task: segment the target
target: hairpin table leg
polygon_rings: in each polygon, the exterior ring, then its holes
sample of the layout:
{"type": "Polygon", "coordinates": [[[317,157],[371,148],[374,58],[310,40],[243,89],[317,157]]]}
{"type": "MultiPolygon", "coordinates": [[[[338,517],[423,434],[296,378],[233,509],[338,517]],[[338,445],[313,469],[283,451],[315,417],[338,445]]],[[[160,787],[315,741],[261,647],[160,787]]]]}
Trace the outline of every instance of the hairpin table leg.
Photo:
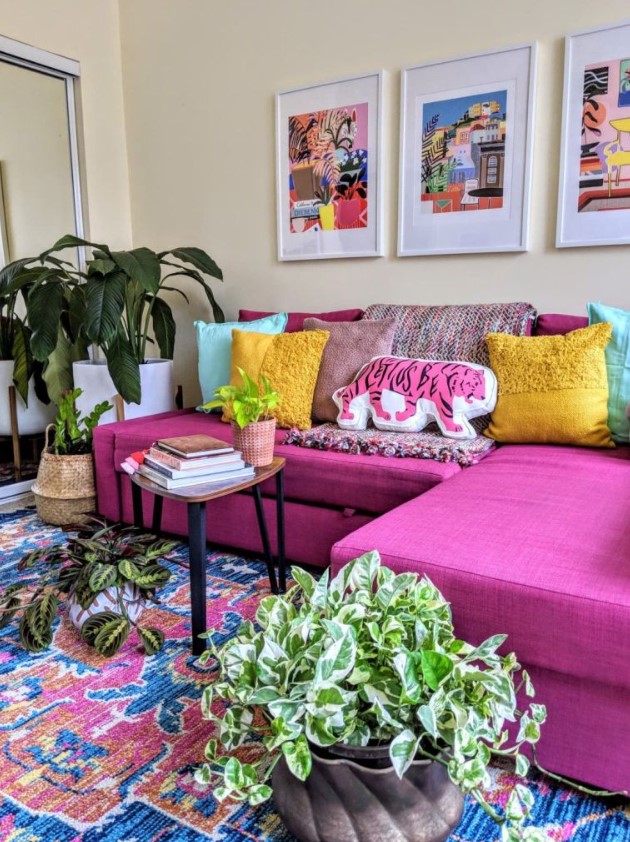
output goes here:
{"type": "Polygon", "coordinates": [[[206,631],[206,562],[207,558],[206,537],[206,507],[204,502],[191,502],[187,504],[189,546],[191,613],[192,653],[199,656],[206,648],[206,641],[199,636],[206,631]]]}
{"type": "Polygon", "coordinates": [[[284,503],[283,469],[276,474],[276,502],[277,524],[278,571],[279,593],[286,593],[285,543],[284,503]]]}
{"type": "Polygon", "coordinates": [[[275,573],[274,564],[264,512],[260,485],[256,485],[252,488],[256,508],[256,512],[266,561],[270,584],[272,592],[278,594],[278,587],[275,573]]]}

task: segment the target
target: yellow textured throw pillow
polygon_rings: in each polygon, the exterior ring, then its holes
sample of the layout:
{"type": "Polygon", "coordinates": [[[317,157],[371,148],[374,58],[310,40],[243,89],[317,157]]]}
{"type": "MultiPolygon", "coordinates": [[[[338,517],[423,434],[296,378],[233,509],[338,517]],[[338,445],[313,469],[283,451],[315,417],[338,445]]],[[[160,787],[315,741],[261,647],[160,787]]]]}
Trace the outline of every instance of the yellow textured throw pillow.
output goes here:
{"type": "Polygon", "coordinates": [[[232,335],[231,384],[238,384],[240,380],[239,367],[257,382],[264,373],[281,398],[279,405],[274,411],[278,427],[308,429],[311,425],[311,406],[323,351],[329,336],[329,331],[319,330],[274,335],[276,336],[240,331],[234,328],[232,335]]]}
{"type": "Polygon", "coordinates": [[[491,367],[498,379],[498,401],[485,435],[502,443],[549,443],[598,447],[614,447],[607,423],[608,384],[604,350],[611,337],[611,324],[604,322],[562,335],[531,337],[520,337],[492,332],[486,336],[491,367]]]}

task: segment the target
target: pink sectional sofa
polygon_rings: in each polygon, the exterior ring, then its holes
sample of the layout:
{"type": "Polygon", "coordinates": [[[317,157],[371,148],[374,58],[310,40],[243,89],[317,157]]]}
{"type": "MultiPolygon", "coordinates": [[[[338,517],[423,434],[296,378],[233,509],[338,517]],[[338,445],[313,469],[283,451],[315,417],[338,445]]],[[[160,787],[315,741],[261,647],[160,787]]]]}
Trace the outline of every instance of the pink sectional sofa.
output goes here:
{"type": "MultiPolygon", "coordinates": [[[[630,447],[599,451],[583,448],[525,445],[502,446],[471,468],[429,460],[341,454],[282,445],[286,432],[278,431],[276,453],[285,457],[286,549],[290,560],[337,569],[346,561],[376,547],[391,568],[426,573],[451,601],[458,634],[474,642],[501,631],[509,634],[509,643],[533,677],[541,701],[548,706],[549,716],[538,751],[542,763],[553,771],[609,789],[630,789],[630,451],[630,447]]],[[[99,512],[112,519],[133,522],[130,481],[119,465],[129,454],[164,436],[204,431],[229,440],[231,430],[216,417],[183,411],[97,427],[94,438],[99,512]]],[[[209,541],[238,549],[261,552],[253,501],[241,494],[214,501],[207,509],[209,541]]],[[[164,500],[163,529],[185,535],[186,515],[182,504],[164,500]]],[[[538,324],[539,333],[561,332],[585,325],[585,319],[542,316],[538,324]]],[[[272,523],[274,487],[263,488],[272,523]]],[[[145,500],[145,521],[150,525],[151,503],[145,500]]]]}
{"type": "MultiPolygon", "coordinates": [[[[379,456],[361,456],[312,450],[280,444],[286,438],[287,430],[277,430],[275,454],[285,457],[287,463],[284,472],[286,552],[288,559],[321,567],[329,565],[331,548],[338,540],[394,508],[418,496],[462,471],[458,464],[416,459],[395,459],[379,456]]],[[[146,447],[158,438],[202,432],[231,441],[230,426],[221,422],[219,416],[200,414],[191,409],[100,426],[94,430],[96,477],[99,513],[109,518],[133,523],[130,479],[119,466],[129,454],[146,447]]],[[[207,509],[207,535],[210,542],[260,553],[260,536],[252,500],[240,495],[231,495],[213,502],[207,509]]],[[[185,505],[165,499],[162,522],[164,530],[183,535],[186,529],[185,505]]],[[[273,523],[275,487],[272,480],[263,490],[265,505],[269,507],[268,523],[273,523]]],[[[151,502],[144,500],[146,523],[150,524],[151,502]]],[[[275,553],[275,536],[271,529],[273,548],[275,553]]]]}

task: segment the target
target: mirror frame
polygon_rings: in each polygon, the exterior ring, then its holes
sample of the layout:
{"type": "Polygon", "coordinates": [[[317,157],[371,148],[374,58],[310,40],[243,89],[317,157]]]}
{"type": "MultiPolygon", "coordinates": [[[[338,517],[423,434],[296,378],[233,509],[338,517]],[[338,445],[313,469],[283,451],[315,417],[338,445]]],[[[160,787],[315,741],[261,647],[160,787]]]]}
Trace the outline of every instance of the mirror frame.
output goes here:
{"type": "MultiPolygon", "coordinates": [[[[75,229],[76,237],[87,239],[87,226],[85,212],[86,207],[82,160],[82,139],[79,115],[79,95],[80,63],[75,60],[35,47],[5,36],[0,35],[0,61],[8,63],[64,80],[65,84],[70,158],[75,229]]],[[[6,264],[7,251],[4,225],[0,225],[0,267],[6,264]]],[[[4,214],[4,202],[0,183],[0,213],[4,214]]]]}
{"type": "MultiPolygon", "coordinates": [[[[67,110],[69,146],[75,228],[77,237],[88,239],[86,210],[87,206],[84,175],[83,139],[80,115],[80,66],[79,62],[24,43],[0,34],[0,61],[8,63],[64,80],[67,110]]],[[[0,503],[24,494],[30,490],[33,480],[29,479],[10,483],[0,488],[0,503]]],[[[0,224],[0,267],[5,266],[7,259],[6,226],[0,224]]],[[[4,203],[0,178],[0,215],[4,216],[4,203]]],[[[85,260],[84,247],[77,250],[80,263],[85,260]]]]}

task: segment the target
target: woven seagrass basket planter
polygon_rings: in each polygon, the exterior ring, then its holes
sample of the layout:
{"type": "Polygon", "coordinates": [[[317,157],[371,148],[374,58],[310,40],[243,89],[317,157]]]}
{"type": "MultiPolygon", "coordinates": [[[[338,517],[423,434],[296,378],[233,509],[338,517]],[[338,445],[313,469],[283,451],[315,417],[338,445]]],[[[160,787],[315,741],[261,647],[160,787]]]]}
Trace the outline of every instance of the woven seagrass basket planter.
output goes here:
{"type": "Polygon", "coordinates": [[[231,421],[234,447],[242,453],[242,458],[256,467],[268,466],[273,461],[276,423],[275,419],[248,423],[242,430],[235,421],[231,421]]]}
{"type": "Polygon", "coordinates": [[[32,487],[38,515],[43,522],[55,525],[65,525],[85,522],[87,514],[94,511],[96,500],[93,457],[92,453],[77,455],[56,455],[49,452],[48,439],[50,426],[46,431],[46,449],[42,454],[35,483],[32,487]]]}

